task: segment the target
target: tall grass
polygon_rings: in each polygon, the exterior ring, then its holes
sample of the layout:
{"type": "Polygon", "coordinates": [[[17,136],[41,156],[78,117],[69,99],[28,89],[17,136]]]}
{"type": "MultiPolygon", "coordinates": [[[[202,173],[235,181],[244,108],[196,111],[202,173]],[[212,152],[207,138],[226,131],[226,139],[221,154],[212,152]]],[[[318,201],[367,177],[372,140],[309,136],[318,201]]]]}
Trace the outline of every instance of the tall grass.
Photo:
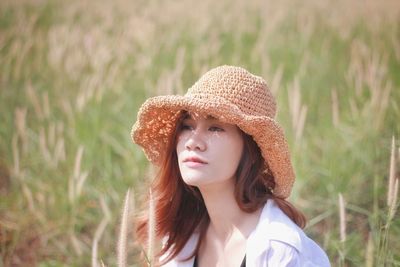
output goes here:
{"type": "MultiPolygon", "coordinates": [[[[128,188],[135,188],[135,196],[148,193],[143,187],[148,165],[142,151],[131,143],[129,133],[140,105],[147,97],[159,94],[181,93],[209,68],[223,64],[239,65],[265,77],[278,100],[278,118],[285,130],[291,148],[297,179],[291,201],[308,215],[309,221],[306,231],[325,248],[334,266],[400,266],[400,224],[398,208],[400,113],[400,4],[396,1],[378,2],[369,0],[333,1],[198,1],[188,0],[163,2],[157,1],[59,1],[5,1],[0,2],[0,259],[4,266],[80,266],[117,265],[142,263],[141,246],[128,231],[124,253],[117,257],[117,240],[124,195],[128,188]]],[[[124,227],[131,224],[132,216],[125,217],[124,227]]]]}

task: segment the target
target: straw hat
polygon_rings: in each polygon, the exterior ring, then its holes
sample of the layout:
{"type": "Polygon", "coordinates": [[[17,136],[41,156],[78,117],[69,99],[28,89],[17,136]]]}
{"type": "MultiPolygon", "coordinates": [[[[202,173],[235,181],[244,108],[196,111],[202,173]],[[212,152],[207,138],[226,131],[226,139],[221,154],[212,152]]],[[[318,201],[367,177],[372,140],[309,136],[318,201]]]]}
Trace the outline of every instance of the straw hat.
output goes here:
{"type": "Polygon", "coordinates": [[[156,96],[148,99],[141,107],[138,113],[137,120],[133,126],[131,134],[133,142],[142,147],[148,159],[156,165],[160,164],[162,154],[166,149],[166,145],[169,135],[175,131],[179,111],[184,110],[212,116],[224,122],[237,125],[243,131],[252,136],[259,147],[266,164],[274,177],[275,183],[273,194],[278,197],[287,198],[290,194],[295,177],[291,162],[287,143],[282,129],[274,119],[276,114],[276,102],[265,81],[260,77],[252,74],[243,68],[232,66],[221,66],[210,70],[206,73],[183,95],[156,96]]]}

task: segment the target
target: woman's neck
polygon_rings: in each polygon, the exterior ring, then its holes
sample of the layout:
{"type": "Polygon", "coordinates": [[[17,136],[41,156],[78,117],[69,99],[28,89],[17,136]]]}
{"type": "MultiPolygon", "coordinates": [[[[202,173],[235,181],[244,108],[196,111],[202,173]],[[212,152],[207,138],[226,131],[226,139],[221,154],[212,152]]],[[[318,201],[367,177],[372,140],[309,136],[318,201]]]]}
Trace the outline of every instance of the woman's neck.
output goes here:
{"type": "Polygon", "coordinates": [[[221,183],[203,186],[200,190],[202,194],[210,219],[209,231],[214,233],[219,240],[223,242],[229,239],[231,235],[235,232],[239,233],[246,239],[257,225],[260,215],[261,209],[253,213],[247,213],[240,209],[234,196],[235,185],[233,179],[221,183]]]}

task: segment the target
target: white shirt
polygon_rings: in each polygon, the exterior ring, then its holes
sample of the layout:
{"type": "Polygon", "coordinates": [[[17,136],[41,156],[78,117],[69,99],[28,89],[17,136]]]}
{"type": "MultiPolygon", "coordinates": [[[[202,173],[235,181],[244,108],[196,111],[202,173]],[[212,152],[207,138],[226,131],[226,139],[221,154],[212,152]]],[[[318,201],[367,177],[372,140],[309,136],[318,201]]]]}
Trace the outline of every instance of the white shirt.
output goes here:
{"type": "MultiPolygon", "coordinates": [[[[289,267],[329,267],[330,265],[328,258],[325,252],[312,240],[279,208],[273,200],[268,200],[263,209],[258,223],[255,229],[250,235],[247,240],[246,249],[246,267],[289,267]]],[[[168,267],[192,267],[194,262],[194,257],[186,261],[181,261],[191,255],[196,247],[198,241],[199,235],[195,232],[189,239],[184,247],[174,259],[163,266],[168,267]]],[[[240,262],[236,265],[239,266],[240,262]]]]}

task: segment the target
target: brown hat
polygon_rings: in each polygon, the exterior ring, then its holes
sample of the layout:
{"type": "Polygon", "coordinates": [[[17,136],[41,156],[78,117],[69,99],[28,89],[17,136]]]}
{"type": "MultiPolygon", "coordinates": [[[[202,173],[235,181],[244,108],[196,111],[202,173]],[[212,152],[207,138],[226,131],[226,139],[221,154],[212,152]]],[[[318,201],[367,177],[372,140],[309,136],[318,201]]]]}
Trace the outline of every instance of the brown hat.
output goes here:
{"type": "Polygon", "coordinates": [[[229,66],[221,66],[210,70],[206,73],[190,88],[184,96],[178,95],[160,96],[149,98],[141,107],[138,113],[137,121],[133,126],[131,134],[133,142],[142,146],[147,158],[156,165],[160,164],[162,154],[166,149],[167,137],[174,132],[179,111],[184,110],[212,116],[224,122],[236,125],[243,131],[252,136],[259,147],[266,164],[274,177],[275,183],[273,194],[278,197],[287,198],[290,194],[295,177],[291,163],[288,147],[283,131],[274,119],[276,114],[276,102],[265,81],[260,77],[252,74],[241,67],[229,66]]]}

